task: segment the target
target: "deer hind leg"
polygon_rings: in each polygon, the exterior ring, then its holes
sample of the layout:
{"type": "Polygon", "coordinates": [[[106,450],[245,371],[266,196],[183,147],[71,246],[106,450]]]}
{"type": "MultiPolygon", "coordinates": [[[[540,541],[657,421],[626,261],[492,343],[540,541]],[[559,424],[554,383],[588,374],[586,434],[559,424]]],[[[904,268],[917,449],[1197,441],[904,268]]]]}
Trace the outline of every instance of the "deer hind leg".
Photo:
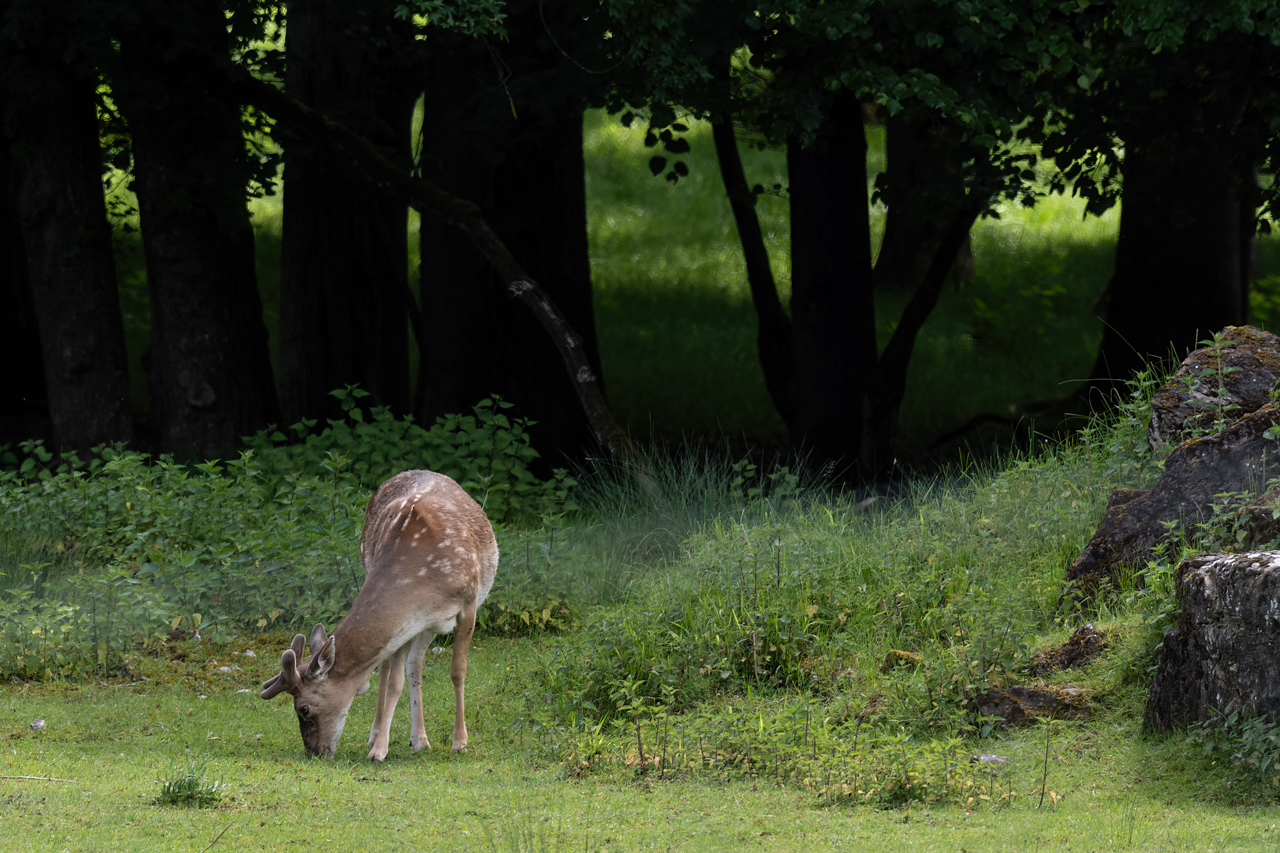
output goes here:
{"type": "Polygon", "coordinates": [[[464,697],[468,650],[475,626],[476,614],[476,607],[472,604],[460,614],[456,629],[451,664],[451,675],[455,696],[455,723],[452,741],[452,753],[462,752],[467,749],[468,735],[465,723],[465,701],[464,697]]]}
{"type": "Polygon", "coordinates": [[[371,737],[372,742],[368,758],[375,761],[384,761],[389,750],[390,731],[394,710],[404,686],[404,662],[408,649],[407,644],[387,658],[380,667],[379,701],[371,737]]]}
{"type": "Polygon", "coordinates": [[[422,682],[425,657],[435,637],[434,633],[427,631],[414,639],[408,653],[405,664],[409,688],[411,720],[410,744],[413,750],[417,751],[430,747],[425,727],[422,694],[422,682]]]}

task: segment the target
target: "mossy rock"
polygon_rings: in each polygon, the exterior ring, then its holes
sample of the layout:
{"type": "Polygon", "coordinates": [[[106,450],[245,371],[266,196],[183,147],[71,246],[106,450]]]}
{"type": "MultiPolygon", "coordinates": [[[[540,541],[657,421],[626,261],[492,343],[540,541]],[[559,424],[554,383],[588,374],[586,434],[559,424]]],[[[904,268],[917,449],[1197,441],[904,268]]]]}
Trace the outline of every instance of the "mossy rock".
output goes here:
{"type": "Polygon", "coordinates": [[[881,672],[886,674],[899,667],[909,666],[913,667],[917,666],[922,662],[922,658],[920,654],[895,649],[887,652],[884,660],[881,665],[881,672]]]}

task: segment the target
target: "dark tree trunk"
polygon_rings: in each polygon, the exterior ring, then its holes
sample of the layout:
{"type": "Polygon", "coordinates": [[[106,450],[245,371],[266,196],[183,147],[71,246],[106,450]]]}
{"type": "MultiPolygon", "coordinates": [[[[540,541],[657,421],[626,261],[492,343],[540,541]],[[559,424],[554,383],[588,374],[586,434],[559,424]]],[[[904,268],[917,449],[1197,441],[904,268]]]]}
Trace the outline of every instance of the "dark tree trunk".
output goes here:
{"type": "MultiPolygon", "coordinates": [[[[370,402],[403,414],[410,410],[407,265],[407,205],[372,186],[339,153],[286,137],[286,186],[281,256],[280,387],[286,418],[334,416],[341,410],[328,392],[355,383],[371,394],[370,402]]],[[[403,168],[409,168],[410,125],[420,80],[405,63],[413,36],[404,23],[366,3],[308,0],[290,5],[286,87],[291,94],[353,128],[358,128],[403,168]]]]}
{"type": "Polygon", "coordinates": [[[742,245],[749,285],[757,316],[757,347],[765,382],[773,403],[785,423],[790,424],[794,416],[792,393],[793,366],[792,357],[792,326],[779,298],[760,224],[755,209],[756,199],[746,179],[732,124],[726,119],[713,122],[713,138],[721,174],[742,245]]]}
{"type": "MultiPolygon", "coordinates": [[[[924,278],[939,247],[956,218],[962,216],[967,206],[958,135],[951,126],[922,121],[910,122],[900,116],[886,119],[888,186],[883,198],[888,208],[883,241],[875,265],[876,289],[912,293],[924,278]]],[[[958,284],[972,277],[975,268],[968,232],[948,273],[948,282],[958,284]]]]}
{"type": "Polygon", "coordinates": [[[279,418],[253,261],[253,237],[243,196],[248,174],[238,112],[217,89],[225,83],[213,59],[228,49],[221,11],[212,8],[192,11],[180,22],[188,38],[195,31],[203,41],[170,58],[154,48],[170,35],[159,29],[139,29],[121,38],[121,77],[115,89],[133,139],[137,191],[147,267],[152,322],[148,377],[163,450],[209,457],[226,451],[244,436],[279,418]]]}
{"type": "Polygon", "coordinates": [[[867,152],[860,107],[850,95],[839,96],[816,143],[808,150],[795,143],[787,146],[791,197],[792,285],[791,319],[781,309],[750,192],[730,125],[718,121],[712,127],[722,175],[741,238],[758,324],[758,351],[770,394],[796,445],[815,467],[829,467],[841,480],[884,478],[894,467],[898,416],[916,338],[935,305],[984,201],[966,196],[960,186],[959,201],[928,249],[930,262],[913,285],[913,292],[882,355],[877,348],[865,170],[867,152]]]}
{"type": "MultiPolygon", "coordinates": [[[[110,235],[104,204],[94,94],[97,79],[77,77],[55,58],[47,63],[46,87],[37,103],[25,103],[17,111],[16,195],[33,306],[38,320],[46,390],[56,450],[82,453],[99,444],[130,441],[132,433],[127,362],[110,235]]],[[[14,279],[19,333],[25,316],[22,283],[14,279]]],[[[28,370],[40,360],[29,356],[25,359],[28,370]]],[[[22,379],[30,390],[36,377],[22,379]]]]}
{"type": "Polygon", "coordinates": [[[787,423],[794,443],[817,464],[832,466],[842,476],[851,476],[860,459],[872,468],[860,473],[873,476],[891,463],[891,459],[867,458],[861,445],[877,386],[877,353],[866,176],[866,142],[860,105],[850,94],[839,94],[817,141],[807,149],[794,142],[787,149],[791,202],[793,365],[793,418],[787,423]]]}
{"type": "Polygon", "coordinates": [[[1248,238],[1253,229],[1253,218],[1242,216],[1243,176],[1251,172],[1217,153],[1213,134],[1190,133],[1165,137],[1158,145],[1128,145],[1125,156],[1123,202],[1114,273],[1108,288],[1103,343],[1092,374],[1097,379],[1126,380],[1148,361],[1167,358],[1172,348],[1179,359],[1215,330],[1245,322],[1247,316],[1248,238]]]}
{"type": "MultiPolygon", "coordinates": [[[[600,377],[588,251],[582,131],[583,100],[571,95],[552,101],[540,93],[582,74],[555,66],[559,54],[529,34],[528,38],[514,36],[502,59],[514,74],[506,90],[491,80],[462,77],[459,70],[476,66],[458,55],[476,48],[463,44],[433,57],[426,109],[424,173],[446,189],[479,202],[491,214],[493,227],[553,300],[580,338],[591,370],[600,377]],[[512,100],[523,113],[518,121],[512,114],[512,100]]],[[[417,413],[426,420],[450,412],[468,411],[477,401],[495,392],[516,405],[512,412],[535,421],[530,437],[549,467],[580,457],[594,444],[591,428],[554,344],[529,313],[498,289],[500,284],[477,251],[459,243],[444,223],[433,217],[422,222],[421,274],[423,313],[430,330],[423,344],[417,413]]],[[[508,26],[529,27],[528,19],[508,26]]],[[[489,68],[482,55],[479,68],[489,68]]]]}
{"type": "Polygon", "coordinates": [[[27,438],[28,422],[48,418],[44,381],[44,371],[38,322],[32,296],[17,208],[18,172],[10,152],[11,140],[0,138],[0,247],[0,313],[7,319],[0,333],[0,415],[6,422],[0,444],[7,443],[14,437],[27,438]]]}
{"type": "Polygon", "coordinates": [[[370,141],[276,88],[247,75],[236,75],[232,86],[241,103],[253,104],[304,138],[314,140],[345,153],[375,186],[424,213],[439,216],[459,229],[496,271],[506,293],[529,310],[561,353],[561,367],[570,378],[596,444],[619,461],[638,466],[637,473],[646,490],[652,488],[635,445],[615,422],[601,392],[596,373],[586,358],[582,339],[565,321],[561,312],[538,282],[532,279],[483,217],[477,205],[446,192],[428,180],[414,176],[393,165],[370,141]]]}

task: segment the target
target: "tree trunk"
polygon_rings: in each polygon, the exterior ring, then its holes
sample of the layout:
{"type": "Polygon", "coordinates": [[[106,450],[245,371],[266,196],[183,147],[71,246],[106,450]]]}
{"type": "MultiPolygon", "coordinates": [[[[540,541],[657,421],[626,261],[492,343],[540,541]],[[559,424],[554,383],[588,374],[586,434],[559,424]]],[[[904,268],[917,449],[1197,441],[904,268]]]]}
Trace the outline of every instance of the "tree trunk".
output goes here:
{"type": "MultiPolygon", "coordinates": [[[[127,361],[110,234],[103,198],[100,155],[94,97],[96,79],[77,77],[54,58],[47,62],[48,76],[39,101],[20,104],[16,131],[21,155],[14,163],[17,176],[17,199],[33,308],[38,319],[46,388],[56,450],[84,453],[94,446],[132,439],[127,361]]],[[[21,324],[23,297],[19,292],[16,317],[21,324]]]]}
{"type": "Polygon", "coordinates": [[[1127,145],[1124,166],[1124,191],[1114,273],[1108,288],[1103,342],[1092,376],[1122,382],[1149,361],[1167,358],[1172,348],[1180,359],[1206,337],[1225,326],[1244,323],[1247,316],[1247,238],[1253,227],[1252,219],[1242,216],[1241,195],[1245,169],[1217,153],[1213,134],[1189,133],[1165,137],[1158,145],[1127,145]]]}
{"type": "Polygon", "coordinates": [[[0,444],[35,436],[30,425],[33,421],[48,420],[48,412],[44,383],[44,371],[38,322],[34,305],[17,209],[18,171],[10,150],[10,140],[0,138],[0,240],[0,310],[6,321],[0,333],[0,417],[5,421],[0,430],[0,444]]]}
{"type": "MultiPolygon", "coordinates": [[[[595,327],[586,225],[585,174],[582,146],[583,100],[572,92],[555,100],[540,90],[559,91],[583,76],[579,70],[555,67],[559,54],[533,36],[527,19],[508,23],[513,36],[501,59],[513,74],[505,89],[487,77],[461,76],[460,70],[492,66],[482,55],[470,63],[462,57],[477,50],[476,45],[458,44],[434,54],[425,112],[424,173],[447,189],[474,200],[492,213],[492,223],[534,278],[545,283],[547,293],[582,340],[583,354],[596,377],[601,375],[595,327]]],[[[417,411],[423,419],[470,409],[478,400],[496,392],[515,405],[514,414],[532,419],[531,438],[548,468],[579,459],[596,441],[554,343],[525,309],[499,296],[493,272],[474,247],[459,244],[443,221],[424,218],[421,234],[423,316],[431,331],[424,339],[417,411]]]]}
{"type": "MultiPolygon", "coordinates": [[[[410,408],[407,291],[407,205],[368,183],[342,155],[300,139],[285,137],[286,186],[281,254],[280,389],[286,419],[338,415],[341,409],[328,392],[355,383],[371,394],[370,402],[404,415],[410,408]]],[[[286,84],[289,93],[364,133],[402,168],[409,168],[410,126],[420,81],[406,64],[413,33],[388,13],[374,13],[372,4],[309,0],[290,5],[286,84]]]]}
{"type": "Polygon", "coordinates": [[[158,28],[138,29],[121,38],[121,77],[114,90],[131,131],[152,317],[151,348],[146,364],[162,449],[182,455],[214,456],[237,444],[241,437],[277,419],[277,406],[253,261],[253,236],[242,194],[248,175],[238,113],[218,90],[225,84],[213,59],[228,48],[221,11],[214,9],[188,11],[189,18],[168,23],[187,27],[183,34],[198,33],[203,41],[169,58],[154,48],[173,34],[158,28]]]}
{"type": "Polygon", "coordinates": [[[816,144],[807,150],[794,143],[787,148],[792,207],[792,319],[781,309],[756,215],[730,125],[718,122],[712,126],[721,172],[738,227],[758,322],[759,352],[769,391],[797,446],[815,467],[829,467],[841,479],[878,479],[894,467],[898,417],[915,340],[934,307],[985,200],[967,197],[962,187],[942,230],[926,249],[931,261],[913,284],[913,292],[882,355],[877,349],[865,175],[866,145],[859,104],[849,95],[839,96],[816,144]]]}
{"type": "Polygon", "coordinates": [[[787,148],[791,201],[793,364],[793,418],[787,423],[794,443],[816,465],[829,466],[841,477],[855,475],[859,460],[863,459],[862,476],[872,476],[887,468],[893,459],[865,458],[861,444],[877,387],[877,352],[866,176],[866,142],[860,105],[850,93],[839,94],[816,142],[806,150],[793,141],[787,148]]]}
{"type": "MultiPolygon", "coordinates": [[[[922,121],[911,122],[900,116],[886,119],[888,186],[883,197],[888,209],[883,241],[875,265],[875,283],[878,290],[913,293],[925,276],[933,258],[955,219],[963,215],[967,202],[961,171],[962,165],[957,133],[951,126],[922,121]]],[[[947,275],[948,283],[958,284],[972,277],[975,267],[968,232],[947,275]]]]}
{"type": "Polygon", "coordinates": [[[635,445],[619,427],[605,401],[595,373],[586,358],[581,337],[565,322],[563,315],[535,279],[531,278],[483,217],[475,204],[443,191],[433,183],[396,167],[367,139],[272,86],[245,74],[236,74],[232,83],[236,103],[252,104],[291,129],[295,135],[343,152],[371,183],[389,195],[401,199],[423,213],[437,215],[459,228],[497,273],[508,294],[526,305],[560,352],[562,365],[573,385],[597,444],[620,461],[638,465],[642,483],[651,488],[635,445]]]}

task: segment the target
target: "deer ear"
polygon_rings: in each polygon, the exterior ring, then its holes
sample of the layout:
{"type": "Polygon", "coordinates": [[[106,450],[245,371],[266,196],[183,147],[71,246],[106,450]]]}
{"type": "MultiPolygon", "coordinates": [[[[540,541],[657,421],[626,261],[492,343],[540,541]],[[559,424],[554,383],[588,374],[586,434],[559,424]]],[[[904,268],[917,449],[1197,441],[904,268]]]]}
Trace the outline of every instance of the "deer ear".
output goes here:
{"type": "MultiPolygon", "coordinates": [[[[313,629],[310,636],[309,643],[312,655],[315,656],[325,644],[327,640],[327,635],[323,625],[318,623],[313,629]]],[[[301,652],[299,656],[301,659],[301,652]]]]}
{"type": "Polygon", "coordinates": [[[270,699],[282,692],[296,693],[301,681],[297,665],[297,657],[292,648],[283,651],[281,659],[281,672],[270,680],[264,683],[261,698],[270,699]]]}
{"type": "Polygon", "coordinates": [[[307,672],[307,678],[311,679],[323,677],[332,667],[336,658],[335,638],[330,636],[320,650],[314,654],[307,672]]]}

